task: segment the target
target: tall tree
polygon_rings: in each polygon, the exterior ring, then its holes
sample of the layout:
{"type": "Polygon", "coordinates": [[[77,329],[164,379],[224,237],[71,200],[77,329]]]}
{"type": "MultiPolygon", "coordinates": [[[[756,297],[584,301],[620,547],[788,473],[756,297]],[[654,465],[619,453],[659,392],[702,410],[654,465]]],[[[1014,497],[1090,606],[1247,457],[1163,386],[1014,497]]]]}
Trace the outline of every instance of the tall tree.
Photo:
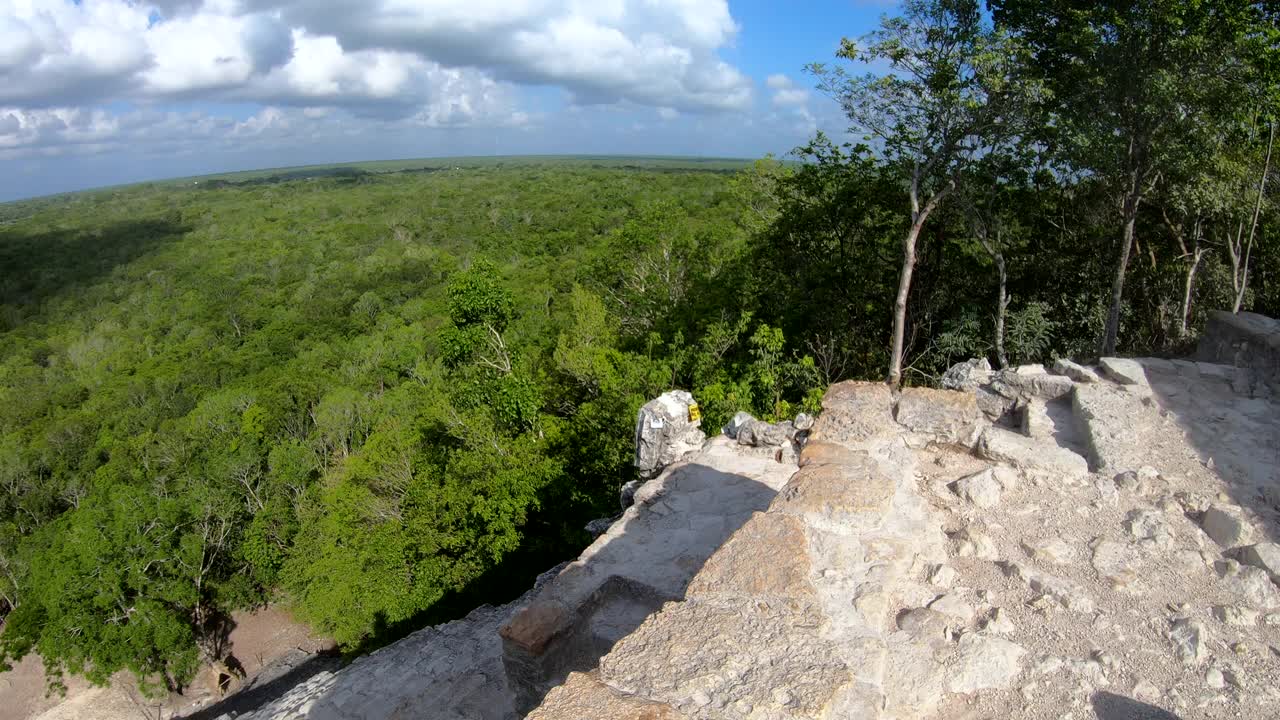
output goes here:
{"type": "Polygon", "coordinates": [[[1140,207],[1148,199],[1185,131],[1189,118],[1200,117],[1212,107],[1212,93],[1220,88],[1238,43],[1250,25],[1251,10],[1246,0],[1105,0],[1088,4],[1069,0],[991,0],[996,21],[1016,31],[1031,49],[1034,65],[1052,92],[1056,142],[1072,168],[1108,182],[1118,200],[1121,231],[1101,349],[1103,355],[1115,353],[1122,309],[1125,274],[1134,243],[1140,207]]]}
{"type": "Polygon", "coordinates": [[[975,159],[984,133],[1000,119],[990,88],[991,53],[1001,53],[999,39],[974,0],[907,0],[901,17],[884,18],[879,29],[856,41],[845,38],[836,56],[850,62],[889,63],[889,73],[853,75],[842,67],[815,63],[808,67],[818,80],[818,87],[839,102],[854,130],[877,142],[887,162],[900,168],[907,179],[908,225],[902,241],[902,260],[893,312],[888,383],[901,383],[907,306],[916,258],[916,245],[924,224],[956,187],[960,173],[975,159]]]}

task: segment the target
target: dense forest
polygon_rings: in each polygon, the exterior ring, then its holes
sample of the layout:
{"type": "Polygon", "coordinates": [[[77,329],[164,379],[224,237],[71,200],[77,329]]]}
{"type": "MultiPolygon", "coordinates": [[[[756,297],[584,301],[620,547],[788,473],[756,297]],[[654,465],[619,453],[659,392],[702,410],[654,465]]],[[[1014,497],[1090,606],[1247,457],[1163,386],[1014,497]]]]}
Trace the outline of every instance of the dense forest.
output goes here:
{"type": "Polygon", "coordinates": [[[850,377],[929,385],[954,361],[987,355],[997,366],[1103,353],[1178,354],[1190,348],[1210,308],[1280,313],[1280,225],[1273,154],[1280,97],[1275,4],[1251,2],[1100,2],[1001,0],[985,12],[969,1],[913,1],[869,37],[844,42],[836,62],[809,68],[850,119],[849,143],[820,134],[783,163],[769,158],[735,169],[663,162],[487,162],[415,171],[303,171],[128,187],[0,206],[0,609],[5,615],[0,659],[39,653],[54,678],[73,672],[100,681],[125,668],[156,692],[183,688],[202,663],[220,660],[229,611],[279,601],[353,652],[514,591],[586,543],[585,522],[617,512],[617,487],[630,478],[632,424],[641,403],[672,386],[693,390],[712,429],[739,409],[776,419],[813,409],[827,384],[850,377]],[[892,72],[860,76],[847,61],[878,61],[892,72]]]}

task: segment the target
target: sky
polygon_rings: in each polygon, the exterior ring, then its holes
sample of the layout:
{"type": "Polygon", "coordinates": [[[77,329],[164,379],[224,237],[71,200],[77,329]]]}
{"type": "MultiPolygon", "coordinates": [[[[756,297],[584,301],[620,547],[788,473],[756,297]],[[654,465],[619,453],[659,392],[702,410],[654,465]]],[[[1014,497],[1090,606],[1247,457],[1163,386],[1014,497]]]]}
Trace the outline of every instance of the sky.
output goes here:
{"type": "Polygon", "coordinates": [[[461,155],[560,154],[647,154],[746,157],[786,153],[820,130],[839,136],[847,126],[833,101],[815,92],[803,68],[810,61],[831,61],[842,36],[861,36],[894,8],[893,0],[0,0],[0,201],[114,184],[246,169],[349,161],[461,155]]]}

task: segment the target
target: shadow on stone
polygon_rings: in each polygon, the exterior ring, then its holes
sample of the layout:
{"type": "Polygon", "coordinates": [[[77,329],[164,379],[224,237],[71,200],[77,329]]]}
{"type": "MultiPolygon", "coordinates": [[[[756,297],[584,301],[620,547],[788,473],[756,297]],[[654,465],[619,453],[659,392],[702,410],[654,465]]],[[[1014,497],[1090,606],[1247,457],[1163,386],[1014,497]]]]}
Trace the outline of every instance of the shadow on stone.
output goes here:
{"type": "MultiPolygon", "coordinates": [[[[756,512],[765,510],[791,472],[771,473],[767,482],[693,463],[673,468],[670,473],[647,484],[637,494],[637,505],[623,516],[614,527],[533,596],[502,629],[503,663],[517,712],[524,714],[538,705],[549,690],[563,682],[570,672],[593,670],[619,639],[629,635],[667,602],[681,600],[690,582],[708,558],[756,512]]],[[[771,458],[742,457],[758,471],[776,462],[771,458]]]]}
{"type": "Polygon", "coordinates": [[[1092,703],[1097,720],[1181,720],[1178,716],[1155,706],[1126,697],[1107,692],[1098,692],[1093,696],[1092,703]]]}
{"type": "Polygon", "coordinates": [[[336,670],[341,664],[341,657],[335,652],[317,654],[310,654],[299,659],[295,657],[292,661],[298,664],[290,666],[286,664],[277,667],[274,672],[268,670],[261,674],[249,685],[220,701],[197,711],[181,717],[185,720],[213,720],[225,714],[232,717],[252,712],[275,700],[294,687],[303,683],[320,672],[336,670]]]}

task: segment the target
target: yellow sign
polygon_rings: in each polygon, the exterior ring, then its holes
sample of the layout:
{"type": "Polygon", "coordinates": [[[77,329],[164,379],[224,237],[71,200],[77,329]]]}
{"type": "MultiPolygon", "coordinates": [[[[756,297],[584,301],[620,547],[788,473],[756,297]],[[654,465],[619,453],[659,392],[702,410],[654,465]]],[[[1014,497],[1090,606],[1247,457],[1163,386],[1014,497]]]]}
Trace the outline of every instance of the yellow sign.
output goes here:
{"type": "Polygon", "coordinates": [[[691,403],[689,406],[688,416],[690,422],[698,422],[701,418],[701,414],[699,406],[695,403],[691,403]]]}

